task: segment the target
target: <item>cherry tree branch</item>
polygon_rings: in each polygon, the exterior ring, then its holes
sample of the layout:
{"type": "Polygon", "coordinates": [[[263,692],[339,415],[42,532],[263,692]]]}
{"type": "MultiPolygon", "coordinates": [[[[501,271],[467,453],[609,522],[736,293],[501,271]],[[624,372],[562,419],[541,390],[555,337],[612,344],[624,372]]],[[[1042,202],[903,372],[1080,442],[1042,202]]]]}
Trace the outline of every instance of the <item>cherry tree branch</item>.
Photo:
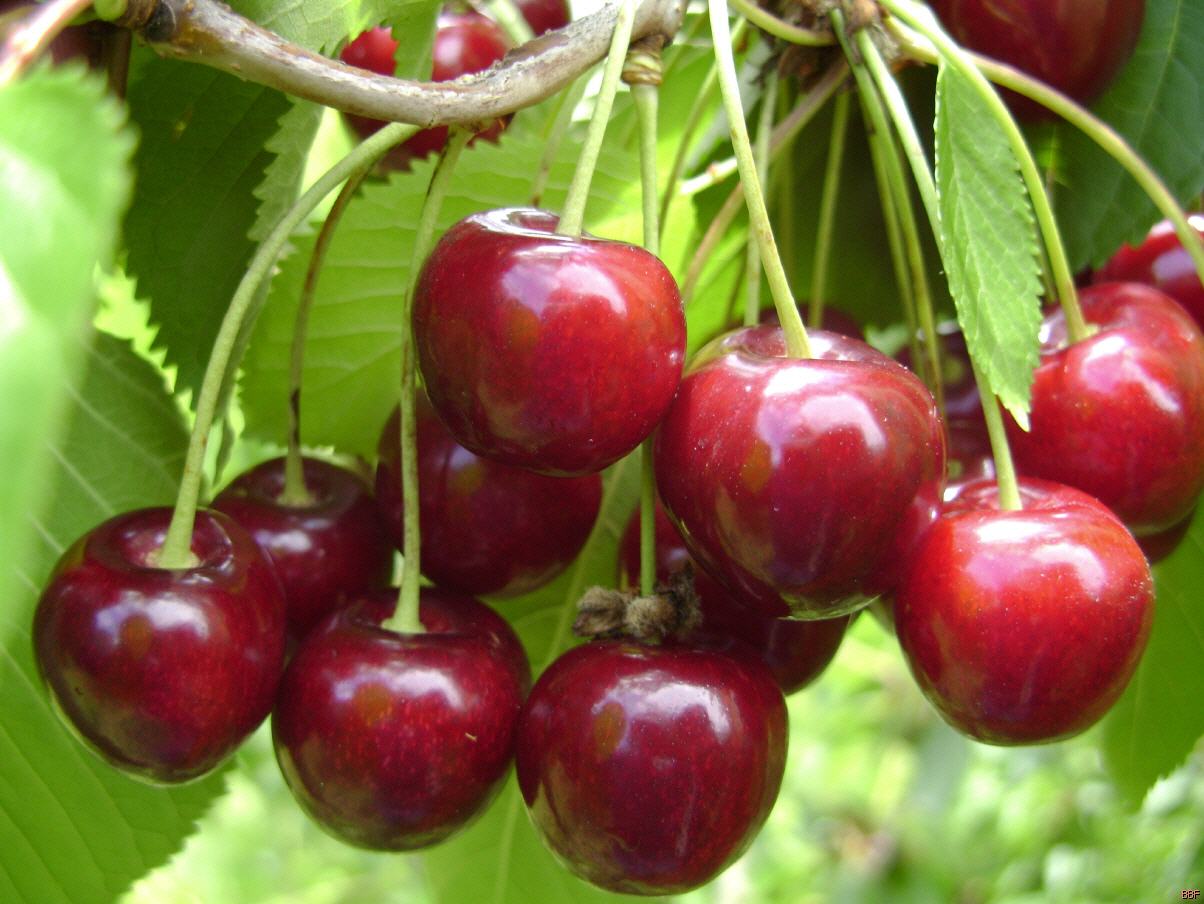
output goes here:
{"type": "MultiPolygon", "coordinates": [[[[329,59],[284,40],[215,0],[131,0],[118,24],[134,29],[161,55],[200,63],[317,103],[371,118],[429,126],[437,124],[472,124],[490,121],[548,98],[606,56],[618,11],[617,2],[517,48],[488,70],[450,82],[419,82],[382,76],[329,59]]],[[[657,33],[670,40],[681,25],[686,0],[639,0],[632,40],[657,33]]]]}

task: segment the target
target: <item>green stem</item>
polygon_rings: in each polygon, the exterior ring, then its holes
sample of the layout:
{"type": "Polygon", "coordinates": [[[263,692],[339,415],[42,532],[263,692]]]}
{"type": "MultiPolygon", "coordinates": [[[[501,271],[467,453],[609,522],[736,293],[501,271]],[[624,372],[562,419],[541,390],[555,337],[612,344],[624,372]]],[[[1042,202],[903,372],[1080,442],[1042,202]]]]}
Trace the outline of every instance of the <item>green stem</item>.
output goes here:
{"type": "Polygon", "coordinates": [[[586,87],[585,80],[579,79],[566,86],[559,94],[556,101],[556,110],[549,127],[544,136],[544,150],[535,176],[532,183],[532,207],[540,207],[550,174],[561,145],[571,123],[574,110],[586,87]]]}
{"type": "Polygon", "coordinates": [[[785,337],[788,356],[798,358],[811,357],[806,330],[792,295],[776,245],[756,169],[739,91],[739,87],[732,49],[726,0],[709,0],[709,11],[720,86],[750,218],[750,226],[760,251],[761,260],[785,337]]]}
{"type": "Polygon", "coordinates": [[[971,360],[974,377],[979,390],[994,462],[1001,509],[1014,511],[1023,509],[1015,470],[998,401],[981,372],[971,360]]]}
{"type": "Polygon", "coordinates": [[[300,435],[300,405],[305,347],[309,320],[318,281],[330,243],[339,222],[369,170],[365,168],[353,174],[343,186],[331,207],[314,243],[299,299],[290,354],[289,391],[287,401],[288,427],[284,485],[278,501],[283,505],[300,507],[314,504],[304,479],[300,435]]]}
{"type": "MultiPolygon", "coordinates": [[[[711,99],[717,85],[717,66],[711,65],[698,91],[697,100],[691,107],[680,136],[665,188],[659,212],[659,218],[662,225],[668,218],[669,209],[687,162],[688,153],[694,136],[705,115],[710,112],[711,99]]],[[[737,33],[741,30],[743,22],[737,28],[737,33]]]]}
{"type": "Polygon", "coordinates": [[[448,142],[432,175],[417,224],[406,288],[401,307],[400,361],[401,365],[400,396],[400,452],[403,510],[403,565],[397,603],[393,614],[381,623],[383,628],[401,633],[420,633],[424,630],[419,613],[420,548],[421,544],[415,398],[417,393],[415,355],[412,328],[413,293],[422,267],[433,246],[436,225],[457,161],[473,133],[467,129],[451,127],[448,142]]]}
{"type": "Polygon", "coordinates": [[[835,41],[831,32],[805,28],[783,21],[749,0],[732,0],[732,4],[744,17],[767,33],[786,42],[802,46],[823,47],[832,45],[835,41]]]}
{"type": "Polygon", "coordinates": [[[1068,336],[1072,343],[1085,338],[1091,331],[1083,317],[1074,282],[1054,214],[1038,168],[1022,133],[1002,100],[986,78],[962,49],[945,34],[928,8],[907,0],[882,0],[882,5],[899,19],[931,41],[940,54],[941,62],[950,65],[972,84],[1002,129],[1012,150],[1030,198],[1058,293],[1058,299],[1065,313],[1068,336]]]}
{"type": "MultiPolygon", "coordinates": [[[[775,70],[768,74],[765,89],[762,95],[754,153],[755,168],[761,184],[768,184],[770,157],[770,142],[775,111],[778,82],[775,70]]],[[[744,326],[757,325],[760,311],[760,292],[762,272],[759,262],[759,253],[756,243],[750,240],[748,244],[746,271],[746,292],[744,316],[744,326]]]]}
{"type": "Polygon", "coordinates": [[[630,44],[637,0],[620,0],[620,6],[600,88],[583,148],[566,198],[564,210],[556,230],[557,234],[573,236],[581,234],[589,191],[622,72],[627,50],[630,44]]]}
{"type": "MultiPolygon", "coordinates": [[[[888,172],[899,207],[909,269],[912,275],[916,313],[924,340],[923,355],[912,360],[925,362],[921,368],[926,374],[940,411],[944,412],[943,384],[938,337],[931,294],[924,264],[923,252],[910,194],[898,156],[895,144],[891,140],[888,165],[888,172]]],[[[925,154],[905,100],[868,31],[862,30],[857,35],[858,49],[873,82],[868,88],[871,93],[885,101],[903,150],[923,194],[930,222],[935,229],[939,222],[935,188],[925,154]]]]}
{"type": "Polygon", "coordinates": [[[813,328],[821,328],[833,234],[834,218],[841,179],[849,106],[849,94],[841,93],[835,98],[828,156],[823,183],[814,254],[808,319],[813,328]]]}
{"type": "Polygon", "coordinates": [[[364,141],[322,175],[286,212],[257,248],[233,297],[220,326],[197,399],[196,416],[186,456],[175,508],[163,545],[154,558],[158,567],[174,569],[191,567],[197,562],[190,549],[193,523],[202,481],[205,450],[218,407],[217,403],[231,360],[247,312],[252,306],[261,283],[268,278],[290,235],[327,195],[360,169],[371,165],[391,147],[417,133],[418,126],[395,123],[384,127],[364,141]]]}
{"type": "MultiPolygon", "coordinates": [[[[966,52],[971,61],[991,81],[1037,102],[1061,117],[1091,139],[1129,174],[1155,205],[1161,214],[1171,222],[1179,239],[1193,260],[1200,278],[1204,282],[1204,239],[1191,227],[1183,210],[1169,189],[1156,173],[1118,132],[1085,108],[1063,94],[1009,66],[979,55],[966,52]]],[[[939,62],[941,56],[929,46],[917,41],[909,30],[896,28],[894,32],[910,57],[927,62],[939,62]]]]}
{"type": "MultiPolygon", "coordinates": [[[[658,188],[657,171],[658,103],[659,92],[656,86],[649,84],[635,84],[631,86],[639,125],[644,247],[651,253],[659,256],[658,188]]],[[[640,537],[640,592],[644,597],[653,593],[656,575],[655,524],[656,493],[652,451],[652,439],[648,438],[641,445],[640,537]]]]}
{"type": "Polygon", "coordinates": [[[533,39],[535,36],[530,26],[513,0],[486,0],[485,6],[489,15],[498,22],[515,46],[520,46],[533,39]]]}

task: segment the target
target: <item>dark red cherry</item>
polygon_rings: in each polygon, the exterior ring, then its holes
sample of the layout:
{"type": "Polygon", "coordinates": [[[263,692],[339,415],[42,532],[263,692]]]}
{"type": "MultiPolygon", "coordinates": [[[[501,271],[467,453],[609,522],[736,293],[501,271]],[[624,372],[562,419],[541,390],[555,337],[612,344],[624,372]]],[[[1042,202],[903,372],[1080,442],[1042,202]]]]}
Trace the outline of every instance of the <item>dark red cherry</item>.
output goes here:
{"type": "Polygon", "coordinates": [[[781,330],[763,326],[734,331],[709,343],[695,356],[655,440],[655,469],[661,499],[695,559],[740,599],[768,615],[826,619],[860,609],[874,594],[864,584],[891,543],[921,487],[943,477],[945,462],[943,432],[932,396],[914,374],[862,342],[822,331],[811,332],[812,359],[787,359],[781,330]]]}
{"type": "Polygon", "coordinates": [[[304,636],[316,623],[348,599],[387,584],[392,573],[393,545],[365,481],[349,470],[317,459],[303,459],[304,480],[313,500],[309,504],[291,505],[280,500],[285,484],[284,457],[262,463],[231,482],[214,501],[212,507],[227,514],[249,532],[269,556],[284,587],[289,634],[295,640],[304,636]]]}
{"type": "Polygon", "coordinates": [[[38,603],[33,622],[33,642],[37,665],[64,720],[91,749],[117,768],[151,782],[174,783],[197,778],[219,765],[262,721],[271,708],[283,665],[285,630],[283,594],[274,570],[251,536],[223,514],[205,510],[197,512],[191,546],[199,564],[185,569],[161,569],[151,563],[166,535],[171,509],[137,510],[108,520],[76,541],[60,558],[38,603]]]}
{"type": "Polygon", "coordinates": [[[538,36],[552,30],[563,27],[570,21],[571,15],[568,0],[514,0],[515,5],[528,23],[534,35],[538,36]]]}
{"type": "Polygon", "coordinates": [[[589,236],[569,237],[554,234],[556,216],[534,209],[503,209],[474,214],[451,227],[426,261],[416,286],[413,323],[419,363],[432,404],[459,443],[484,457],[555,476],[576,476],[599,471],[636,447],[660,421],[676,391],[684,358],[685,322],[677,284],[661,260],[636,246],[589,236]]]}
{"type": "Polygon", "coordinates": [[[1025,474],[1074,486],[1105,502],[1138,536],[1160,532],[1183,520],[1193,508],[1204,483],[1204,336],[1183,308],[1157,290],[1134,283],[1110,283],[1088,287],[1079,294],[1084,317],[1099,329],[1091,337],[1067,347],[1065,320],[1060,310],[1047,315],[1041,329],[1042,352],[1032,387],[1031,432],[1023,432],[1009,419],[1008,434],[1018,469],[1025,474]]]}
{"type": "MultiPolygon", "coordinates": [[[[496,22],[472,10],[460,11],[445,10],[439,14],[432,52],[433,62],[431,80],[437,82],[454,80],[460,76],[484,70],[503,57],[510,46],[505,33],[496,22]]],[[[360,35],[343,50],[341,58],[345,63],[386,75],[393,75],[396,69],[394,54],[398,45],[387,28],[376,28],[360,35]]],[[[440,151],[446,145],[448,130],[445,125],[420,131],[400,146],[401,153],[392,156],[395,162],[402,163],[440,151]]],[[[349,115],[348,121],[362,137],[372,134],[385,123],[361,116],[349,115]]],[[[496,140],[503,125],[499,122],[478,134],[490,140],[496,140]]]]}
{"type": "MultiPolygon", "coordinates": [[[[1135,247],[1124,245],[1093,276],[1093,282],[1126,281],[1143,283],[1157,288],[1181,304],[1200,326],[1204,328],[1204,286],[1192,260],[1179,239],[1169,221],[1164,220],[1154,226],[1141,244],[1135,247]]],[[[1195,214],[1188,218],[1193,228],[1204,237],[1204,214],[1195,214]]]]}
{"type": "MultiPolygon", "coordinates": [[[[602,482],[597,474],[576,478],[548,477],[479,457],[457,443],[437,417],[424,395],[417,401],[417,427],[422,573],[438,586],[473,595],[511,596],[529,592],[552,580],[575,559],[589,536],[601,506],[602,482]]],[[[399,416],[396,409],[382,432],[376,476],[377,500],[399,550],[403,539],[403,502],[400,472],[399,416]]]]}
{"type": "Polygon", "coordinates": [[[1069,737],[1093,725],[1117,700],[1137,666],[1151,627],[1154,609],[1153,584],[1146,558],[1122,523],[1098,501],[1070,487],[1028,479],[1021,481],[1022,511],[1000,511],[995,483],[983,481],[963,489],[924,538],[896,598],[895,619],[900,645],[923,692],[951,725],[971,737],[990,744],[1040,743],[1069,737]]]}
{"type": "MultiPolygon", "coordinates": [[[[950,34],[966,47],[1009,64],[1062,91],[1081,103],[1090,103],[1102,92],[1132,54],[1140,32],[1145,8],[1144,0],[949,0],[932,0],[931,5],[950,34]]],[[[1009,95],[1014,110],[1025,119],[1040,119],[1048,116],[1043,107],[1014,95],[1009,95]]]]}
{"type": "Polygon", "coordinates": [[[347,843],[378,850],[412,850],[440,842],[478,816],[497,792],[510,765],[517,714],[531,677],[522,646],[506,622],[477,600],[434,589],[422,589],[419,615],[426,633],[403,635],[380,626],[393,612],[397,591],[378,591],[331,615],[302,642],[285,672],[273,718],[273,739],[281,770],[298,803],[324,830],[347,843]]]}
{"type": "MultiPolygon", "coordinates": [[[[818,621],[800,621],[770,618],[742,604],[693,562],[680,534],[669,519],[662,506],[658,503],[655,514],[657,581],[666,581],[688,566],[693,567],[703,620],[702,625],[681,641],[725,650],[741,644],[756,653],[773,674],[784,695],[800,690],[819,676],[835,656],[849,622],[848,616],[818,621]]],[[[620,545],[621,585],[638,587],[640,572],[640,515],[638,510],[633,514],[620,545]]]]}
{"type": "Polygon", "coordinates": [[[778,794],[786,752],[786,708],[772,675],[754,658],[739,659],[717,651],[669,645],[654,648],[607,640],[576,647],[555,661],[535,684],[520,718],[515,757],[519,786],[535,826],[550,849],[574,873],[602,888],[629,894],[670,894],[683,892],[707,882],[741,855],[765,820],[778,794]]]}

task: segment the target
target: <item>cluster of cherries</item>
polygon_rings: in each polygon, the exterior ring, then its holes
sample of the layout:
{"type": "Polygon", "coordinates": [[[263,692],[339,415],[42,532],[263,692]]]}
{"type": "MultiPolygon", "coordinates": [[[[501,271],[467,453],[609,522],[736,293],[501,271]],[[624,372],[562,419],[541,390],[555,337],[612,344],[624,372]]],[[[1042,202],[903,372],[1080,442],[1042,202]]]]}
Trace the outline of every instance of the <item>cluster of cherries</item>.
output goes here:
{"type": "MultiPolygon", "coordinates": [[[[840,331],[811,331],[808,358],[789,357],[781,328],[769,322],[715,338],[684,369],[685,321],[675,280],[657,257],[625,243],[556,234],[556,216],[528,208],[476,213],[452,227],[433,249],[416,282],[413,327],[427,397],[416,399],[421,555],[420,633],[390,627],[397,592],[387,586],[403,527],[398,416],[382,429],[374,494],[360,475],[312,458],[303,462],[307,500],[285,499],[284,460],[269,461],[235,480],[194,520],[191,567],[158,566],[171,512],[156,508],[120,515],[81,537],[58,562],[34,614],[35,657],[55,703],[76,734],[114,766],[152,782],[186,782],[215,768],[271,712],[276,758],[298,802],[323,828],[354,845],[408,851],[439,842],[467,824],[496,794],[512,760],[534,826],[572,871],[605,889],[642,894],[678,893],[708,881],[744,851],[772,809],[784,770],[787,732],[783,695],[810,683],[834,656],[850,618],[878,599],[923,690],[950,724],[972,737],[999,745],[1051,741],[1083,731],[1112,705],[1134,671],[1153,621],[1153,584],[1140,541],[1165,551],[1181,533],[1204,483],[1204,335],[1204,289],[1193,275],[1167,276],[1178,242],[1157,229],[1140,249],[1125,249],[1096,276],[1080,298],[1092,335],[1071,345],[1061,312],[1045,317],[1029,430],[1007,429],[1019,465],[1021,509],[1001,508],[976,391],[967,380],[951,386],[944,418],[925,385],[905,366],[840,331]],[[569,650],[534,682],[522,646],[509,624],[476,596],[504,599],[543,586],[574,561],[595,526],[603,494],[599,473],[651,437],[660,505],[656,513],[658,579],[693,567],[704,621],[658,644],[604,638],[569,650]]],[[[620,583],[639,579],[638,524],[631,522],[620,550],[620,583]]],[[[945,336],[946,360],[969,373],[956,333],[945,336]]]]}

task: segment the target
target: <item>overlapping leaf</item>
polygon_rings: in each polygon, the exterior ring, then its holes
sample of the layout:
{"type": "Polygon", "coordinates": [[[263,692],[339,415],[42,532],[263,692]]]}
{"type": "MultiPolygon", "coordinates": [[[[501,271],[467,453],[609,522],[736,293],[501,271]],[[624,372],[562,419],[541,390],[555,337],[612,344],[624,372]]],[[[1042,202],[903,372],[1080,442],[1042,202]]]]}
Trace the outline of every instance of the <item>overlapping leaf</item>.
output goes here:
{"type": "Polygon", "coordinates": [[[1037,364],[1040,287],[1035,227],[1025,190],[1019,175],[1016,160],[1001,126],[991,115],[986,102],[951,65],[942,65],[938,74],[935,138],[937,192],[941,257],[968,349],[996,396],[1022,423],[1026,423],[1032,371],[1037,364]]]}
{"type": "MultiPolygon", "coordinates": [[[[1095,105],[1095,112],[1121,133],[1162,178],[1182,202],[1188,203],[1204,189],[1204,0],[1146,0],[1143,30],[1133,57],[1106,95],[1095,105]]],[[[1059,185],[1057,196],[1059,220],[1072,266],[1098,265],[1124,242],[1136,242],[1158,216],[1152,203],[1127,173],[1087,136],[1067,126],[1059,128],[1059,185]]]]}

